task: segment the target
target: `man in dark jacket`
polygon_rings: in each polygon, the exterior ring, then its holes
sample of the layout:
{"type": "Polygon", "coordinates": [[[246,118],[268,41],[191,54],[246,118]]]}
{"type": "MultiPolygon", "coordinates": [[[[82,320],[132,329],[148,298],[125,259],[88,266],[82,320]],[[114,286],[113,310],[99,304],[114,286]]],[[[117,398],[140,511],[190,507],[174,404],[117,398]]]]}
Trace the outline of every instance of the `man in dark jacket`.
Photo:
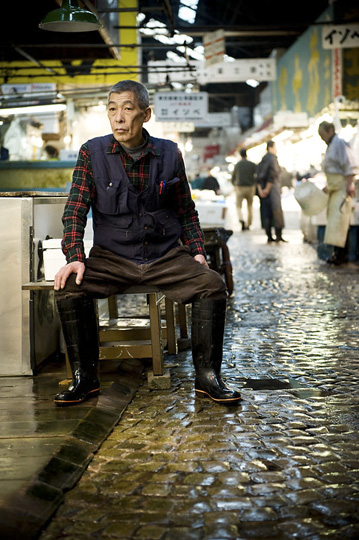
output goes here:
{"type": "Polygon", "coordinates": [[[255,195],[256,187],[256,179],[255,175],[256,171],[256,164],[247,159],[247,151],[243,147],[240,151],[241,159],[235,165],[232,176],[232,182],[234,186],[236,194],[236,203],[239,221],[242,226],[242,230],[249,230],[252,224],[253,218],[253,199],[255,195]],[[242,212],[243,200],[246,200],[247,208],[247,225],[245,222],[242,212]]]}
{"type": "Polygon", "coordinates": [[[100,383],[98,377],[98,331],[93,298],[105,298],[120,292],[135,284],[156,286],[171,300],[183,303],[192,303],[192,350],[196,376],[195,385],[196,395],[210,398],[218,403],[231,404],[240,401],[240,394],[223,383],[220,372],[221,367],[227,291],[224,282],[218,273],[209,269],[206,260],[203,235],[187,180],[182,156],[176,144],[169,140],[152,138],[142,125],[152,117],[147,90],[142,84],[129,80],[119,82],[109,91],[108,116],[113,134],[92,139],[81,146],[73,175],[73,181],[63,215],[64,233],[62,246],[68,262],[55,276],[55,294],[74,380],[68,389],[55,396],[55,404],[59,406],[72,405],[98,395],[100,383]],[[84,253],[83,237],[88,213],[91,207],[93,215],[94,245],[87,260],[84,253]]]}
{"type": "Polygon", "coordinates": [[[284,218],[281,203],[281,189],[279,177],[281,169],[278,163],[276,145],[274,141],[267,141],[267,152],[257,167],[257,187],[260,200],[260,209],[262,226],[265,230],[267,235],[267,239],[269,243],[274,241],[279,242],[285,242],[282,236],[282,231],[284,227],[284,218]],[[274,227],[276,236],[273,239],[272,232],[273,225],[274,227]]]}

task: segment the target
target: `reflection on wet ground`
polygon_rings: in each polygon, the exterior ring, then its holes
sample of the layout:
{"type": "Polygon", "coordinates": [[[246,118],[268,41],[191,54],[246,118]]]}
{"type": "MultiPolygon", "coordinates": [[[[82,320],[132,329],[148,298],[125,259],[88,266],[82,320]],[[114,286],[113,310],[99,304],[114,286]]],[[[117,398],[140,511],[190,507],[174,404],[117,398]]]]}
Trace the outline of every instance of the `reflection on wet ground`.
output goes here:
{"type": "MultiPolygon", "coordinates": [[[[306,539],[317,540],[341,540],[359,538],[358,506],[359,502],[359,357],[359,275],[357,263],[333,269],[317,259],[315,249],[303,243],[300,232],[287,230],[288,244],[266,245],[262,230],[234,234],[229,243],[234,274],[235,291],[229,302],[224,351],[223,374],[227,381],[241,388],[243,400],[238,407],[228,408],[194,397],[191,354],[187,350],[166,359],[171,368],[172,390],[151,392],[143,380],[121,418],[97,449],[80,481],[64,497],[63,503],[41,534],[41,540],[103,538],[163,540],[237,540],[271,538],[278,540],[306,539]]],[[[22,432],[36,434],[37,408],[43,402],[41,417],[50,425],[44,437],[60,436],[54,425],[69,422],[71,438],[76,431],[72,421],[81,420],[81,409],[51,413],[49,395],[45,382],[37,391],[36,407],[24,423],[20,410],[26,405],[20,393],[19,426],[10,426],[15,439],[22,432]]],[[[53,495],[66,491],[65,479],[70,477],[70,471],[48,468],[41,478],[53,486],[53,495]]],[[[80,433],[82,444],[90,444],[89,422],[80,433]]],[[[142,311],[137,305],[127,304],[126,311],[142,311]]],[[[1,412],[6,410],[4,389],[4,400],[0,399],[1,412]]],[[[82,445],[75,456],[84,452],[82,445]]]]}
{"type": "Polygon", "coordinates": [[[69,435],[81,419],[83,419],[92,406],[90,402],[75,408],[68,408],[61,412],[53,407],[53,396],[58,390],[58,382],[64,378],[64,362],[50,366],[37,377],[9,377],[0,379],[0,437],[1,447],[0,492],[2,498],[14,492],[42,466],[59,446],[63,437],[69,435]]]}

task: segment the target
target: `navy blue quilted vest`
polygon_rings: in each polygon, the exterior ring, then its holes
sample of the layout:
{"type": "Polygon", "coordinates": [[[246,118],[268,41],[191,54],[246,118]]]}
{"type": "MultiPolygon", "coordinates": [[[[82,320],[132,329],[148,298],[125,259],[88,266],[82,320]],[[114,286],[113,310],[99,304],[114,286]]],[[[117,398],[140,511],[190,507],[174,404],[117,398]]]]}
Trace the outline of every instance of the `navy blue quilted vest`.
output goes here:
{"type": "Polygon", "coordinates": [[[176,144],[169,140],[152,138],[159,152],[160,156],[150,155],[150,167],[148,187],[140,194],[129,180],[124,168],[119,154],[107,154],[106,151],[112,139],[112,135],[90,139],[88,143],[96,188],[96,198],[92,207],[93,214],[94,244],[114,252],[120,256],[138,263],[146,263],[159,258],[178,245],[182,230],[177,215],[171,208],[171,203],[174,199],[174,186],[180,180],[175,175],[177,171],[178,150],[176,144]]]}

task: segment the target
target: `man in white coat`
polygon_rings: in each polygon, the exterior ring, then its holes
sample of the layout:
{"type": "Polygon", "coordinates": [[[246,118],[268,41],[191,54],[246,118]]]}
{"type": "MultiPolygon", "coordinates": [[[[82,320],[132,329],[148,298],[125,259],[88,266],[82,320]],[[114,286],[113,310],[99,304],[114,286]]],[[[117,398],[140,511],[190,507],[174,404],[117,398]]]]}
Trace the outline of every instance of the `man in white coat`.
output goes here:
{"type": "Polygon", "coordinates": [[[327,224],[323,243],[334,246],[334,255],[327,260],[328,264],[340,265],[347,262],[347,240],[353,203],[352,200],[355,194],[354,178],[359,171],[357,161],[348,143],[339,137],[335,132],[335,127],[333,123],[324,121],[319,125],[318,132],[323,141],[328,145],[323,162],[323,169],[327,178],[327,185],[323,190],[329,194],[327,213],[327,224]]]}

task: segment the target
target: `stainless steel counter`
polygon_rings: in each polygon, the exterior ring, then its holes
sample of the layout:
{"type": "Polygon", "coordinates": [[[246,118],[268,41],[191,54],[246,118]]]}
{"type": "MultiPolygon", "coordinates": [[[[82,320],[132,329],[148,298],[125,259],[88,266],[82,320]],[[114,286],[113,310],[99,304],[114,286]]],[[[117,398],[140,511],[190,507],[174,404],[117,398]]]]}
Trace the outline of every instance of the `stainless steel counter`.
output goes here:
{"type": "Polygon", "coordinates": [[[39,244],[48,236],[57,238],[62,236],[62,224],[61,219],[67,195],[54,195],[48,192],[8,192],[0,194],[0,253],[1,257],[0,274],[0,376],[29,375],[36,373],[38,365],[57,349],[59,342],[59,324],[52,291],[22,291],[22,284],[38,279],[40,270],[38,251],[39,244]]]}

